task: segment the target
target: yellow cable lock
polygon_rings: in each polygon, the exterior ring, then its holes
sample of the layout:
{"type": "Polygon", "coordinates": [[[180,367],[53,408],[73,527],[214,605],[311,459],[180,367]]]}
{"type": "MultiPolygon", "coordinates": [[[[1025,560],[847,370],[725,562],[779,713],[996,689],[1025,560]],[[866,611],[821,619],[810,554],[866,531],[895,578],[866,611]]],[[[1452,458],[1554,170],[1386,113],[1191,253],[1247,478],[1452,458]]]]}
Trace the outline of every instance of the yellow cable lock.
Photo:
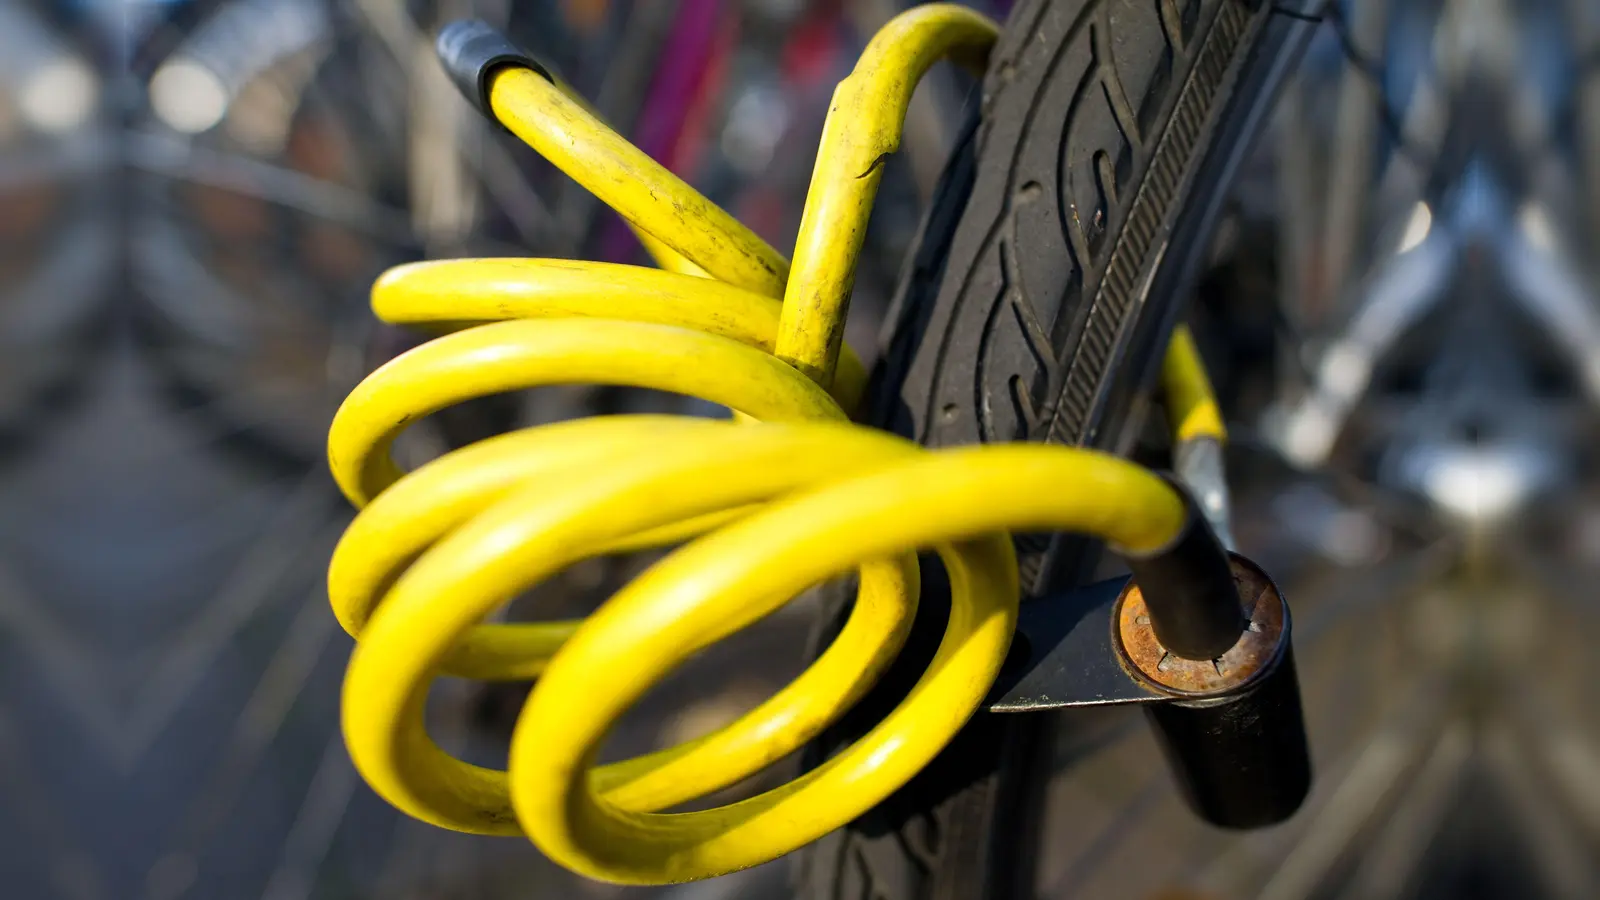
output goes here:
{"type": "Polygon", "coordinates": [[[1166,405],[1175,443],[1207,439],[1226,443],[1226,429],[1211,385],[1189,327],[1180,324],[1174,331],[1163,360],[1162,379],[1166,394],[1166,405]]]}
{"type": "Polygon", "coordinates": [[[442,327],[451,332],[396,358],[365,379],[342,404],[329,433],[329,462],[340,489],[361,510],[337,547],[329,571],[329,596],[340,622],[357,640],[343,689],[343,728],[355,766],[378,793],[408,814],[449,829],[487,834],[525,834],[555,861],[590,878],[651,885],[707,878],[777,858],[862,814],[908,781],[952,739],[985,697],[1012,640],[1020,588],[1008,531],[1066,530],[1095,535],[1128,552],[1150,551],[1169,542],[1185,522],[1184,500],[1158,477],[1115,457],[1069,448],[1016,444],[935,451],[847,422],[865,381],[861,363],[840,344],[853,273],[877,184],[880,157],[896,149],[911,89],[931,63],[948,56],[980,69],[997,33],[993,22],[965,8],[935,3],[901,14],[874,39],[830,110],[793,266],[728,215],[607,128],[560,87],[530,69],[507,67],[492,76],[488,96],[496,118],[627,218],[669,271],[558,260],[460,260],[411,264],[387,272],[373,289],[374,311],[386,322],[442,327]],[[619,716],[690,655],[767,616],[810,587],[856,568],[860,592],[841,633],[802,675],[755,709],[711,735],[629,760],[596,767],[599,747],[619,716]],[[667,416],[608,416],[525,429],[456,450],[406,475],[390,460],[389,445],[409,424],[441,408],[486,394],[556,383],[605,383],[671,391],[715,402],[757,421],[747,423],[667,416]],[[935,658],[906,699],[864,737],[803,777],[740,803],[693,812],[659,813],[738,782],[802,747],[862,696],[901,648],[917,608],[917,548],[936,548],[951,573],[953,611],[935,658]],[[442,673],[488,680],[538,678],[516,727],[507,771],[481,768],[447,755],[425,732],[422,715],[430,683],[442,673]],[[594,555],[682,544],[581,621],[485,625],[493,610],[562,568],[594,555]]]}

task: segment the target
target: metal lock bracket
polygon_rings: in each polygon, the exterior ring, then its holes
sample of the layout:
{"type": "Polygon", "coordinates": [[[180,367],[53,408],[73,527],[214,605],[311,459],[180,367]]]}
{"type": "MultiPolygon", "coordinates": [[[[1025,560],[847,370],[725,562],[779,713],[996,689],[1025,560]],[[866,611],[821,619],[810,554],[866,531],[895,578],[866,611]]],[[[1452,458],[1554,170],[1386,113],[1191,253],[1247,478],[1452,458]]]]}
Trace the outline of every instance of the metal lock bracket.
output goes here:
{"type": "Polygon", "coordinates": [[[1310,760],[1292,651],[1290,613],[1283,595],[1264,571],[1243,556],[1224,553],[1196,510],[1185,533],[1165,551],[1165,561],[1129,560],[1136,573],[1049,596],[1022,606],[1012,653],[985,705],[995,713],[1037,712],[1092,706],[1139,704],[1145,709],[1186,800],[1203,819],[1224,828],[1256,828],[1276,824],[1293,815],[1310,789],[1310,760]],[[1219,602],[1214,561],[1225,561],[1239,618],[1231,646],[1218,646],[1226,611],[1196,608],[1219,602]],[[1158,634],[1175,635],[1185,652],[1171,650],[1158,634]],[[1185,569],[1192,573],[1186,584],[1178,584],[1185,569]]]}

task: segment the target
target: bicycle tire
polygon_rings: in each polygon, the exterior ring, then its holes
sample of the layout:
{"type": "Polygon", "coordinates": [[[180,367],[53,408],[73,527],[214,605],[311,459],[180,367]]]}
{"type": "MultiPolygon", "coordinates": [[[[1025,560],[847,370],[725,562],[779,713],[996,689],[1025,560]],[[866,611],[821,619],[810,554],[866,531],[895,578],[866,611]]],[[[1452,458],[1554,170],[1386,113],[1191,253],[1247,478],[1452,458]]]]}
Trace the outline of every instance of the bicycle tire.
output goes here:
{"type": "MultiPolygon", "coordinates": [[[[1030,440],[1126,451],[1140,421],[1181,296],[1203,259],[1227,186],[1313,25],[1308,9],[1248,0],[1024,0],[1014,9],[990,62],[981,104],[948,165],[900,278],[864,420],[932,446],[1030,440]]],[[[1035,824],[1040,813],[1055,717],[978,714],[930,767],[874,810],[796,854],[793,885],[804,900],[1000,900],[1032,894],[1035,824]]],[[[899,701],[933,654],[949,604],[937,562],[928,558],[920,613],[904,651],[877,687],[808,750],[801,765],[812,766],[865,731],[899,701]]],[[[1083,578],[1096,556],[1084,542],[1025,535],[1016,539],[1026,599],[1083,578]]],[[[819,651],[837,630],[851,587],[840,583],[824,590],[836,613],[824,618],[812,648],[819,651]]]]}

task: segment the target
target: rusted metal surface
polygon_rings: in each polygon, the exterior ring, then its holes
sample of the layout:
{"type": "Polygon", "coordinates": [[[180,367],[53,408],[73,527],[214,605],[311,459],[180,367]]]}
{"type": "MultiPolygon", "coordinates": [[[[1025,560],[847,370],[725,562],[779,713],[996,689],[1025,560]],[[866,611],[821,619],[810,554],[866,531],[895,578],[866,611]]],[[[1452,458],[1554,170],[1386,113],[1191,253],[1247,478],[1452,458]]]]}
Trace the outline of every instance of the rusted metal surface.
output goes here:
{"type": "Polygon", "coordinates": [[[1185,696],[1222,696],[1247,688],[1277,658],[1286,642],[1288,614],[1282,595],[1270,578],[1250,561],[1234,554],[1229,561],[1242,607],[1251,624],[1233,647],[1214,660],[1190,660],[1171,653],[1161,645],[1153,632],[1144,599],[1137,583],[1130,581],[1119,599],[1114,614],[1116,642],[1125,668],[1130,676],[1163,692],[1185,696]]]}

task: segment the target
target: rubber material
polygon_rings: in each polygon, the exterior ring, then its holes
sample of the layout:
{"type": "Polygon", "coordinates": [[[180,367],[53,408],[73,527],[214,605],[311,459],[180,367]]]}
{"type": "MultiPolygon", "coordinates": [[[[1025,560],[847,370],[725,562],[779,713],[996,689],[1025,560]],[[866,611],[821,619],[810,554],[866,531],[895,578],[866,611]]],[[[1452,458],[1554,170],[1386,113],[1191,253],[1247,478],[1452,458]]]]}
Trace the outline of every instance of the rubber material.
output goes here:
{"type": "MultiPolygon", "coordinates": [[[[991,60],[979,121],[952,158],[890,311],[885,356],[872,377],[865,420],[934,446],[1024,439],[1122,449],[1147,398],[1178,312],[1175,300],[1201,257],[1228,178],[1262,117],[1262,108],[1310,27],[1235,0],[1023,0],[1014,10],[991,60]]],[[[917,779],[860,820],[803,851],[795,863],[797,895],[811,900],[990,900],[1033,895],[1032,870],[1054,724],[1050,717],[979,715],[917,779]]],[[[925,573],[922,611],[898,661],[875,690],[810,753],[812,765],[891,707],[940,634],[938,577],[925,573]]],[[[1091,555],[1084,545],[1041,535],[1016,538],[1025,589],[1033,595],[1084,576],[1091,555]]],[[[819,647],[837,627],[837,620],[819,630],[819,647]]]]}
{"type": "Polygon", "coordinates": [[[372,788],[406,813],[443,827],[486,834],[526,833],[553,861],[592,878],[639,885],[697,880],[765,862],[839,828],[915,777],[978,708],[1006,657],[1021,592],[1008,533],[1014,527],[1084,533],[1143,554],[1172,542],[1186,519],[1184,500],[1156,475],[1104,452],[1022,445],[925,451],[909,441],[842,422],[852,380],[834,365],[849,286],[877,183],[866,156],[895,148],[913,83],[935,59],[985,56],[997,27],[964,7],[932,3],[901,15],[882,30],[835,96],[782,309],[765,289],[789,263],[594,117],[559,85],[521,67],[502,66],[491,76],[489,102],[497,119],[639,226],[717,279],[571,261],[485,260],[417,264],[393,270],[374,287],[374,307],[392,322],[428,322],[458,329],[399,356],[367,377],[342,404],[328,435],[328,462],[341,491],[362,511],[342,539],[329,569],[329,600],[358,643],[345,678],[343,724],[351,759],[372,788]],[[601,743],[621,713],[689,655],[767,615],[809,586],[859,566],[861,590],[838,639],[788,688],[712,735],[630,761],[592,768],[601,743]],[[407,475],[388,456],[389,443],[414,421],[471,398],[558,383],[607,383],[691,395],[763,421],[737,424],[696,418],[600,417],[524,430],[466,447],[407,475]],[[935,547],[951,577],[938,648],[903,702],[848,748],[783,786],[734,804],[680,813],[657,812],[724,788],[796,750],[857,701],[892,659],[916,617],[918,576],[908,550],[935,547]],[[483,679],[538,679],[519,718],[506,771],[477,768],[447,754],[428,738],[422,721],[430,681],[441,672],[483,679]],[[483,625],[491,610],[580,558],[689,540],[581,621],[483,625]]]}
{"type": "Polygon", "coordinates": [[[548,68],[494,27],[480,20],[461,20],[449,23],[440,30],[436,40],[436,53],[448,76],[463,96],[491,121],[495,122],[490,103],[490,88],[492,77],[503,66],[516,66],[530,69],[554,84],[556,80],[548,68]]]}

